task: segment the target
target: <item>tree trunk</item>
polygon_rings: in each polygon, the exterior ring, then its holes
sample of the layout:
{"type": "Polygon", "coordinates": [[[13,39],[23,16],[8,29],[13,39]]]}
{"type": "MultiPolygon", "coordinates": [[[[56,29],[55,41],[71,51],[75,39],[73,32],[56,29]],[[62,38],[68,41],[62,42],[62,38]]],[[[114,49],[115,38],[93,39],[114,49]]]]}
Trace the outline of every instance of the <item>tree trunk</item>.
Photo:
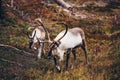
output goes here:
{"type": "Polygon", "coordinates": [[[63,0],[54,0],[57,4],[65,8],[68,8],[72,6],[70,5],[63,0]]]}
{"type": "Polygon", "coordinates": [[[11,0],[11,7],[13,7],[13,0],[11,0]]]}

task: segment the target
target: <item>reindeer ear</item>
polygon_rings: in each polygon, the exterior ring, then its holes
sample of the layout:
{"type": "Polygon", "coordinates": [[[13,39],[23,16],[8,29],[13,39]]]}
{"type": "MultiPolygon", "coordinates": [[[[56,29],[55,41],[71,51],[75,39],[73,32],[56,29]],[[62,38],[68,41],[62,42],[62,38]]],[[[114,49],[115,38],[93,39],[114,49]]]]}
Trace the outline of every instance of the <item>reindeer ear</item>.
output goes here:
{"type": "Polygon", "coordinates": [[[29,27],[28,30],[32,30],[36,28],[34,27],[29,27]]]}
{"type": "Polygon", "coordinates": [[[27,36],[30,40],[31,37],[27,31],[27,36]]]}

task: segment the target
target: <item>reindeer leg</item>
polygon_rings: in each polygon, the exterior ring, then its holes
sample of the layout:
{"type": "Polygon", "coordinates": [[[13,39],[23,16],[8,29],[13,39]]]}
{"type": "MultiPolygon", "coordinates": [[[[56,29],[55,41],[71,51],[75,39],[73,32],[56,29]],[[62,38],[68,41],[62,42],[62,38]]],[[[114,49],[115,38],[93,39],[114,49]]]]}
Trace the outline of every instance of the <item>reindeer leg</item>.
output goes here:
{"type": "Polygon", "coordinates": [[[74,64],[76,59],[76,50],[74,49],[72,49],[72,51],[74,58],[71,68],[72,70],[74,68],[74,64]]]}
{"type": "Polygon", "coordinates": [[[82,43],[81,47],[84,51],[85,54],[86,64],[88,64],[88,60],[87,53],[87,49],[85,40],[83,40],[83,45],[82,43]]]}
{"type": "Polygon", "coordinates": [[[44,56],[45,52],[44,47],[44,43],[41,43],[42,53],[41,51],[42,55],[40,56],[44,56]]]}
{"type": "Polygon", "coordinates": [[[38,59],[40,59],[41,58],[42,48],[43,47],[41,42],[40,45],[38,49],[38,59]]]}
{"type": "Polygon", "coordinates": [[[66,59],[66,71],[68,71],[68,63],[70,56],[70,50],[68,48],[66,59]]]}
{"type": "Polygon", "coordinates": [[[58,65],[56,57],[54,55],[53,59],[54,57],[54,62],[57,70],[59,71],[57,72],[61,72],[60,66],[58,65]]]}

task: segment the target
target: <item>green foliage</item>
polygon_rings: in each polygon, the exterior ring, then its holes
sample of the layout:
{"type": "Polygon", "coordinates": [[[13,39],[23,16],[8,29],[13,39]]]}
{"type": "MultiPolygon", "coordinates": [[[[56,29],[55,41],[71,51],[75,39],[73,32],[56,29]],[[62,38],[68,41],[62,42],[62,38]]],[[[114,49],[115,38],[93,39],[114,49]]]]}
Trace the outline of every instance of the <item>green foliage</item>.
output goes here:
{"type": "Polygon", "coordinates": [[[120,37],[119,39],[113,41],[110,46],[111,46],[109,53],[109,58],[113,63],[110,67],[109,74],[111,78],[111,80],[118,80],[119,79],[120,69],[120,61],[119,63],[120,57],[120,40],[119,42],[120,37]]]}
{"type": "Polygon", "coordinates": [[[84,9],[91,12],[91,11],[104,12],[112,12],[112,9],[108,7],[101,7],[97,6],[93,6],[91,5],[93,4],[89,5],[86,7],[84,9]]]}
{"type": "Polygon", "coordinates": [[[22,25],[21,28],[17,26],[18,27],[7,26],[9,27],[2,28],[1,32],[0,30],[1,34],[0,38],[1,37],[0,39],[0,43],[6,42],[4,43],[8,44],[18,47],[23,47],[24,48],[28,41],[26,34],[27,30],[28,25],[27,27],[26,25],[23,29],[22,25]],[[9,34],[9,35],[8,36],[8,34],[9,34]],[[3,35],[4,35],[4,36],[3,37],[3,35]]]}
{"type": "Polygon", "coordinates": [[[2,19],[2,24],[4,24],[4,26],[15,25],[17,24],[17,20],[15,18],[9,17],[4,17],[6,18],[2,19]]]}
{"type": "Polygon", "coordinates": [[[112,12],[112,9],[105,7],[93,7],[94,10],[100,12],[112,12]]]}
{"type": "Polygon", "coordinates": [[[26,44],[27,46],[28,39],[26,37],[20,36],[18,36],[14,37],[16,36],[10,36],[9,40],[9,44],[13,45],[14,46],[24,48],[25,46],[26,44]]]}

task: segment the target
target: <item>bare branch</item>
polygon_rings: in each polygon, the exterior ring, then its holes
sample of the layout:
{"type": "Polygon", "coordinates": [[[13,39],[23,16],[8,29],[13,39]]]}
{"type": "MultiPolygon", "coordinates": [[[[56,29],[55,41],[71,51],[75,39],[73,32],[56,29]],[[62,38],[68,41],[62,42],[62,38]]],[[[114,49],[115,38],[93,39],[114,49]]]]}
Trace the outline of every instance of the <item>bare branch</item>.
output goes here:
{"type": "Polygon", "coordinates": [[[11,61],[6,59],[0,58],[0,62],[1,61],[7,62],[12,64],[16,64],[21,67],[23,67],[23,65],[17,62],[11,61]]]}
{"type": "Polygon", "coordinates": [[[65,8],[68,8],[72,6],[70,5],[63,0],[54,0],[57,4],[65,8]]]}
{"type": "Polygon", "coordinates": [[[21,50],[15,47],[8,45],[0,44],[0,46],[13,48],[14,49],[20,52],[22,52],[26,54],[32,56],[36,56],[34,54],[27,52],[23,50],[21,50]]]}

